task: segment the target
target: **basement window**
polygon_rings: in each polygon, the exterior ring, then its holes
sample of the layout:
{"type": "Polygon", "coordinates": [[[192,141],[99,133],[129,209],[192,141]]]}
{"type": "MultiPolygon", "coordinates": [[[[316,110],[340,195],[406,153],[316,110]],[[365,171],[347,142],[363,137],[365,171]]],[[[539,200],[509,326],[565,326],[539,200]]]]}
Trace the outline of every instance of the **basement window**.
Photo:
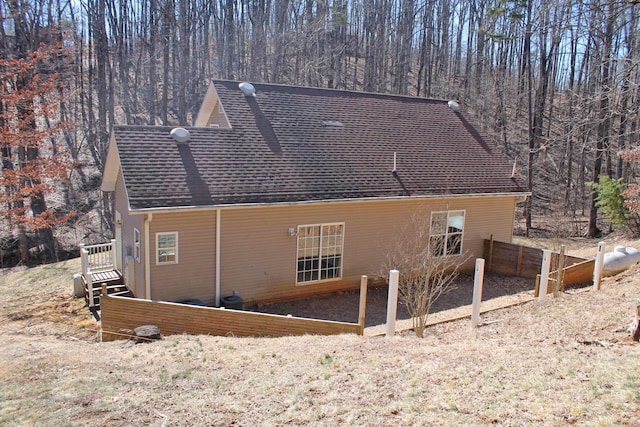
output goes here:
{"type": "Polygon", "coordinates": [[[341,279],[342,275],[342,263],[344,223],[332,223],[330,224],[322,224],[298,226],[297,233],[297,273],[296,284],[305,284],[329,280],[341,279]]]}
{"type": "Polygon", "coordinates": [[[462,254],[462,247],[465,215],[465,211],[445,211],[441,212],[432,212],[431,217],[431,222],[429,248],[431,252],[434,256],[449,256],[462,254]]]}
{"type": "Polygon", "coordinates": [[[178,264],[178,232],[164,232],[162,233],[156,233],[156,265],[171,264],[178,264]]]}

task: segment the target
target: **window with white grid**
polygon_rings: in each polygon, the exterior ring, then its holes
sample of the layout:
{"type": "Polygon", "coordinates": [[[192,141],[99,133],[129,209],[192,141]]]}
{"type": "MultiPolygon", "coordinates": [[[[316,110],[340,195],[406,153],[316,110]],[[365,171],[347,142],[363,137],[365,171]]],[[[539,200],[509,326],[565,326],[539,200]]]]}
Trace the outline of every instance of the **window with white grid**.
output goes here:
{"type": "Polygon", "coordinates": [[[463,234],[465,217],[465,211],[445,211],[441,212],[432,212],[431,217],[430,240],[430,250],[433,255],[438,256],[460,255],[462,251],[463,234]]]}
{"type": "Polygon", "coordinates": [[[298,226],[297,239],[297,274],[296,283],[301,284],[341,278],[342,266],[343,238],[344,224],[340,223],[334,224],[323,224],[298,226]]]}
{"type": "Polygon", "coordinates": [[[156,251],[157,255],[156,262],[158,265],[163,264],[178,264],[178,232],[169,232],[167,233],[156,233],[156,251]]]}

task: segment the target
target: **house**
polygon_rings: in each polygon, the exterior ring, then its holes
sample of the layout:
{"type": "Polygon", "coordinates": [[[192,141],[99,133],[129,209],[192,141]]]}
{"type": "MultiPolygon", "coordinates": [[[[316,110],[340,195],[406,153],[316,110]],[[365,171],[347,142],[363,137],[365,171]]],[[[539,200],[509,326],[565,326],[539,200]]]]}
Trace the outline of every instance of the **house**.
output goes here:
{"type": "Polygon", "coordinates": [[[363,273],[374,277],[380,270],[390,241],[416,211],[424,212],[440,256],[470,258],[464,267],[473,267],[473,258],[482,256],[483,239],[511,240],[515,207],[527,194],[524,184],[512,175],[512,166],[498,149],[474,127],[457,103],[423,98],[268,84],[252,84],[216,80],[211,83],[193,127],[117,126],[113,130],[101,189],[115,193],[115,263],[135,297],[171,301],[199,299],[208,305],[219,305],[221,296],[238,295],[246,302],[268,302],[356,288],[363,273]]]}

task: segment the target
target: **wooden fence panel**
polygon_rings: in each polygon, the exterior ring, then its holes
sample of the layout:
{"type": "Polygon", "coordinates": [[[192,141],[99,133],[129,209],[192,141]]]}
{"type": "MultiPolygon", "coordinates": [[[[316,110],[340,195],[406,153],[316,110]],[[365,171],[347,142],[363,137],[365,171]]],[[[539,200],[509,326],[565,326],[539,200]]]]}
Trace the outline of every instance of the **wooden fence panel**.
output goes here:
{"type": "Polygon", "coordinates": [[[521,272],[520,276],[525,277],[532,278],[539,273],[541,268],[543,256],[543,251],[537,248],[525,247],[522,261],[521,272]]]}
{"type": "Polygon", "coordinates": [[[490,240],[485,240],[484,247],[484,258],[488,261],[487,266],[487,270],[498,274],[515,276],[531,278],[535,278],[540,271],[540,267],[542,262],[542,250],[535,248],[528,247],[502,242],[490,240]]]}
{"type": "Polygon", "coordinates": [[[577,285],[590,283],[593,281],[593,277],[595,262],[595,260],[587,260],[575,264],[565,268],[564,277],[564,285],[577,285]]]}
{"type": "MultiPolygon", "coordinates": [[[[484,257],[487,261],[487,271],[499,274],[523,277],[528,278],[535,278],[540,272],[542,263],[543,253],[542,249],[491,240],[485,240],[484,245],[484,257]]],[[[570,265],[584,262],[585,259],[572,256],[565,256],[565,265],[570,265]]],[[[558,253],[553,253],[552,262],[552,269],[557,269],[558,257],[558,253]]]]}
{"type": "Polygon", "coordinates": [[[157,325],[163,335],[182,334],[197,334],[247,336],[282,336],[312,334],[327,335],[346,333],[362,334],[362,325],[350,323],[319,320],[227,309],[195,306],[159,301],[152,301],[132,298],[103,296],[101,298],[101,325],[103,342],[117,339],[123,330],[132,330],[139,326],[150,324],[157,325]]]}
{"type": "MultiPolygon", "coordinates": [[[[580,285],[590,284],[593,280],[593,275],[595,263],[595,260],[587,260],[569,266],[564,268],[563,288],[570,287],[576,287],[580,285]]],[[[557,270],[549,273],[549,284],[547,288],[547,293],[553,293],[554,291],[557,274],[557,270]]],[[[539,294],[540,274],[537,274],[534,296],[538,298],[539,294]]]]}

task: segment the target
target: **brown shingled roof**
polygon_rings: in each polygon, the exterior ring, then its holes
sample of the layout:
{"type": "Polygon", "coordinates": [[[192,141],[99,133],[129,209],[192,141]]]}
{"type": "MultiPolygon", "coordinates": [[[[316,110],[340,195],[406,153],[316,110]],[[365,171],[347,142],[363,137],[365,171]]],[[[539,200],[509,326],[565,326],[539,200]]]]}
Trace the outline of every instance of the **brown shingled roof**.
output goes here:
{"type": "Polygon", "coordinates": [[[238,82],[214,81],[215,88],[233,129],[187,128],[191,134],[190,143],[178,144],[169,135],[170,127],[148,126],[116,126],[114,132],[131,209],[259,203],[272,203],[369,198],[416,197],[457,194],[521,193],[526,191],[523,183],[511,177],[511,166],[505,157],[468,122],[464,115],[449,108],[446,101],[345,91],[263,84],[256,84],[256,98],[244,96],[238,88],[238,82]],[[397,174],[392,173],[394,151],[397,156],[397,174]]]}

